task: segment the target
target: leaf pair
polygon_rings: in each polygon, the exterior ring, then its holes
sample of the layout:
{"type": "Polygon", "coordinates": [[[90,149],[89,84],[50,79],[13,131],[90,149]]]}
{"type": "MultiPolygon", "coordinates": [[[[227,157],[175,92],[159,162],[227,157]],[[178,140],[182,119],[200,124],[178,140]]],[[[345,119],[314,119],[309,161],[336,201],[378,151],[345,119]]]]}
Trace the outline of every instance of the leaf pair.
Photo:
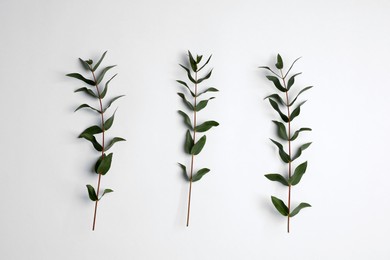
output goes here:
{"type": "Polygon", "coordinates": [[[200,180],[203,176],[209,172],[210,172],[210,169],[206,168],[201,168],[203,169],[198,170],[196,174],[192,176],[192,180],[189,178],[187,173],[186,166],[182,164],[178,163],[182,170],[183,175],[186,180],[189,181],[195,182],[200,180]]]}
{"type": "Polygon", "coordinates": [[[196,105],[195,103],[195,108],[192,103],[187,100],[184,94],[185,93],[178,92],[177,94],[182,98],[183,102],[189,110],[198,112],[205,108],[207,105],[209,101],[210,100],[215,98],[213,97],[212,97],[208,99],[199,101],[196,105]]]}
{"type": "Polygon", "coordinates": [[[98,196],[95,190],[92,185],[87,184],[89,185],[86,185],[88,192],[88,193],[90,200],[94,201],[98,201],[106,194],[113,192],[113,190],[111,189],[105,189],[103,192],[103,193],[99,199],[98,196]]]}
{"type": "Polygon", "coordinates": [[[294,186],[298,184],[300,181],[303,175],[306,171],[307,167],[307,161],[296,167],[296,168],[293,175],[287,180],[286,178],[281,175],[276,173],[266,174],[265,177],[270,180],[272,181],[276,181],[286,186],[290,186],[290,185],[294,186]]]}
{"type": "MultiPolygon", "coordinates": [[[[190,51],[188,51],[189,59],[189,61],[191,68],[193,72],[198,72],[202,70],[209,62],[212,56],[213,55],[210,55],[206,62],[199,68],[198,69],[199,64],[201,61],[203,56],[201,55],[200,57],[198,54],[195,60],[194,58],[190,51]]],[[[209,73],[210,75],[206,78],[209,78],[211,76],[211,72],[209,73]]],[[[198,83],[200,83],[199,81],[198,83]]]]}
{"type": "Polygon", "coordinates": [[[272,139],[270,139],[278,148],[279,155],[282,160],[286,163],[289,163],[300,157],[303,151],[308,148],[311,144],[311,142],[307,143],[304,144],[300,146],[294,156],[291,158],[289,154],[285,152],[282,144],[272,139]]]}
{"type": "Polygon", "coordinates": [[[187,130],[186,135],[185,144],[184,148],[186,153],[193,155],[198,155],[202,150],[206,142],[206,135],[202,136],[194,145],[194,141],[189,130],[187,130]]]}
{"type": "Polygon", "coordinates": [[[95,165],[95,172],[98,174],[105,175],[109,170],[111,166],[113,153],[108,154],[110,155],[103,154],[102,157],[101,155],[95,165]]]}
{"type": "MultiPolygon", "coordinates": [[[[96,82],[95,80],[85,78],[85,77],[78,73],[72,73],[66,74],[66,76],[78,79],[78,80],[82,81],[87,84],[92,86],[96,86],[101,83],[105,75],[108,71],[116,66],[117,65],[113,65],[111,66],[105,67],[99,74],[96,78],[96,82]]],[[[93,73],[95,72],[100,65],[104,58],[107,52],[107,51],[103,53],[103,54],[95,66],[92,67],[93,61],[91,60],[84,60],[80,58],[79,59],[85,69],[93,73]]],[[[79,89],[79,91],[85,91],[80,89],[79,89]]],[[[112,78],[108,81],[109,82],[112,78]]],[[[107,83],[106,86],[107,88],[107,83]]]]}
{"type": "Polygon", "coordinates": [[[281,117],[284,122],[288,123],[292,121],[296,117],[300,114],[300,108],[306,101],[301,102],[292,112],[289,117],[282,112],[279,107],[278,103],[273,100],[274,99],[269,98],[269,101],[271,105],[274,109],[274,110],[278,112],[279,116],[281,117]]]}
{"type": "Polygon", "coordinates": [[[276,209],[280,212],[279,213],[285,216],[293,217],[299,213],[301,209],[308,207],[311,207],[311,205],[307,203],[300,203],[290,214],[288,208],[283,201],[276,197],[272,196],[271,195],[271,200],[276,209]]]}
{"type": "Polygon", "coordinates": [[[295,131],[293,135],[289,139],[285,125],[282,123],[274,120],[275,121],[271,121],[274,122],[277,127],[277,132],[279,137],[284,140],[287,141],[294,141],[298,136],[300,132],[305,131],[310,131],[313,129],[309,128],[300,128],[299,130],[295,131]]]}

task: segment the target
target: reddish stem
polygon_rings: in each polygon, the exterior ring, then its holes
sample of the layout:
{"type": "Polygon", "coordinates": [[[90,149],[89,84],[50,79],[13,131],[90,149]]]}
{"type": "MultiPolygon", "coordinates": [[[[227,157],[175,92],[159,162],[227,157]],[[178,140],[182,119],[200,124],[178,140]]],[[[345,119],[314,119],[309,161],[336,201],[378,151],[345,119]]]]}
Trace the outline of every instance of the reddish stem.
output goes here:
{"type": "MultiPolygon", "coordinates": [[[[189,183],[190,181],[189,188],[188,202],[187,217],[186,226],[188,227],[189,226],[190,212],[191,201],[192,187],[193,172],[194,164],[194,156],[192,153],[191,159],[190,176],[189,183]]],[[[195,83],[195,89],[194,94],[195,92],[194,103],[193,107],[194,105],[193,122],[194,120],[193,127],[193,142],[195,145],[196,131],[196,111],[197,91],[197,83],[195,83]]],[[[197,81],[197,72],[195,72],[195,81],[197,81]]]]}
{"type": "MultiPolygon", "coordinates": [[[[103,161],[104,156],[105,146],[105,138],[104,119],[104,115],[102,101],[101,94],[98,85],[95,75],[94,71],[91,70],[95,84],[96,90],[98,95],[100,108],[101,119],[102,139],[102,153],[101,157],[103,161]]],[[[94,231],[95,230],[97,211],[98,203],[99,199],[95,201],[94,213],[92,230],[94,231]]],[[[100,188],[101,178],[102,174],[98,172],[97,196],[97,198],[99,198],[100,188]]]]}

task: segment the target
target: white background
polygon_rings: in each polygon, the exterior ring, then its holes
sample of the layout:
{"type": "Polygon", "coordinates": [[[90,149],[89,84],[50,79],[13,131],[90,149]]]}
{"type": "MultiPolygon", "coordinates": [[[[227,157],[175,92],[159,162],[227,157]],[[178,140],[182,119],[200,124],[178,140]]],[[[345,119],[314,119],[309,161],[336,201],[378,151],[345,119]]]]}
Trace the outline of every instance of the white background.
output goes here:
{"type": "Polygon", "coordinates": [[[390,259],[389,234],[390,194],[388,156],[390,125],[388,121],[390,40],[390,2],[386,0],[347,1],[265,1],[261,0],[223,1],[202,0],[84,1],[77,0],[53,1],[1,0],[0,5],[0,108],[1,114],[0,143],[2,147],[0,154],[0,251],[1,259],[188,259],[359,259],[390,259]],[[293,188],[293,203],[308,202],[313,205],[292,219],[290,235],[286,233],[286,220],[275,211],[270,201],[271,194],[286,199],[287,189],[264,178],[266,172],[286,172],[269,138],[276,135],[272,121],[278,116],[263,98],[274,92],[273,84],[265,79],[266,73],[256,67],[263,65],[273,66],[276,53],[283,55],[286,65],[302,55],[294,70],[304,72],[297,80],[296,87],[316,86],[301,96],[308,100],[292,127],[312,127],[313,132],[303,133],[295,145],[312,140],[313,144],[299,159],[309,161],[308,170],[300,184],[293,188]],[[98,212],[97,231],[91,232],[93,204],[87,197],[86,183],[95,185],[97,177],[90,170],[98,155],[89,143],[76,137],[83,129],[98,122],[97,115],[86,110],[72,113],[79,104],[94,101],[72,92],[83,85],[77,80],[65,77],[66,73],[83,71],[77,57],[97,59],[107,49],[108,53],[104,65],[119,64],[108,75],[120,74],[112,81],[109,96],[125,94],[115,105],[119,107],[114,124],[107,135],[125,137],[128,141],[115,145],[112,169],[102,180],[102,187],[116,190],[101,201],[98,212]],[[214,86],[221,90],[200,115],[201,119],[219,120],[220,126],[209,131],[206,147],[196,159],[196,167],[209,167],[211,172],[194,185],[190,228],[185,227],[188,184],[182,179],[177,162],[190,163],[183,151],[185,128],[176,110],[185,108],[176,93],[181,88],[174,80],[187,78],[178,63],[184,62],[188,48],[195,54],[213,55],[210,65],[215,72],[203,87],[214,86]]]}

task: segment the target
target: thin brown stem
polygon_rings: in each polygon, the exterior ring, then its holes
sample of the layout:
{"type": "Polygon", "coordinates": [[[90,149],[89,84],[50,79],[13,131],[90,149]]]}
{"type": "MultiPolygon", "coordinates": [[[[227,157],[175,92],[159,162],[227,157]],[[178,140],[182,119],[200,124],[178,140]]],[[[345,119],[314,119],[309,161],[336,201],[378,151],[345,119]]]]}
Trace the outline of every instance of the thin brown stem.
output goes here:
{"type": "MultiPolygon", "coordinates": [[[[187,228],[189,226],[190,212],[191,201],[192,187],[193,172],[194,166],[194,155],[192,154],[191,158],[191,162],[189,184],[188,204],[187,215],[187,219],[186,224],[187,228]]],[[[195,94],[193,108],[194,106],[193,121],[194,121],[193,126],[193,142],[195,145],[196,133],[196,112],[197,92],[197,83],[195,83],[195,87],[194,92],[195,94]]],[[[195,81],[197,81],[197,72],[195,72],[195,81]]]]}
{"type": "MultiPolygon", "coordinates": [[[[289,99],[288,92],[285,80],[285,76],[283,76],[283,74],[282,70],[280,70],[283,81],[284,88],[286,88],[286,98],[288,122],[288,153],[290,160],[288,164],[288,177],[290,180],[292,171],[291,170],[292,165],[291,164],[291,131],[290,112],[289,99]]],[[[287,227],[287,231],[289,234],[290,230],[290,223],[291,195],[291,184],[289,184],[288,191],[288,206],[287,227]]]]}
{"type": "MultiPolygon", "coordinates": [[[[97,82],[95,74],[92,70],[91,72],[95,83],[96,90],[98,95],[100,108],[101,119],[102,139],[102,153],[101,157],[102,159],[104,158],[105,144],[105,138],[104,119],[104,115],[102,101],[101,95],[97,82]]],[[[93,224],[92,229],[93,231],[95,230],[97,211],[98,203],[99,199],[97,199],[95,202],[94,215],[93,220],[93,224]]],[[[100,172],[98,175],[97,194],[97,198],[100,198],[99,197],[100,190],[101,176],[102,176],[100,172]]]]}

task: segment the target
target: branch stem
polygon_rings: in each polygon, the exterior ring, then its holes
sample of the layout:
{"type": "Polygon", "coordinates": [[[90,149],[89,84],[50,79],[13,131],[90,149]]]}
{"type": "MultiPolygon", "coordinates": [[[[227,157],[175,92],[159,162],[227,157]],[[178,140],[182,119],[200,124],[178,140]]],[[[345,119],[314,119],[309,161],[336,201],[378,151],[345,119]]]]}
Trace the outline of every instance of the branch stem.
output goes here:
{"type": "MultiPolygon", "coordinates": [[[[195,155],[192,154],[191,159],[190,175],[189,184],[188,202],[187,211],[187,217],[186,224],[187,228],[189,226],[190,214],[191,199],[192,189],[193,170],[194,168],[194,159],[195,155]]],[[[194,106],[193,117],[193,144],[197,143],[196,142],[196,129],[197,121],[196,112],[197,92],[197,83],[194,84],[194,92],[195,94],[193,108],[194,106]]],[[[197,81],[197,72],[195,72],[195,82],[197,81]]]]}
{"type": "MultiPolygon", "coordinates": [[[[105,138],[104,119],[104,115],[102,101],[101,94],[99,89],[94,71],[91,70],[92,74],[95,84],[96,90],[98,95],[100,108],[101,119],[102,139],[102,151],[101,158],[103,161],[105,149],[105,138]]],[[[98,173],[97,193],[97,195],[96,193],[98,199],[95,202],[94,213],[92,231],[93,229],[94,232],[96,223],[97,209],[99,200],[100,186],[102,173],[98,173]]]]}
{"type": "MultiPolygon", "coordinates": [[[[290,160],[288,163],[288,177],[290,180],[292,171],[291,158],[291,119],[290,121],[291,116],[290,111],[290,107],[288,106],[287,105],[288,123],[288,153],[290,160]]],[[[287,231],[289,234],[290,230],[290,222],[291,202],[291,188],[292,190],[291,184],[289,184],[288,189],[288,206],[287,227],[287,231]]],[[[285,89],[286,87],[286,104],[289,104],[289,99],[288,92],[285,80],[285,78],[287,75],[287,73],[284,77],[283,74],[282,70],[280,70],[281,76],[283,80],[283,85],[285,89]]]]}

